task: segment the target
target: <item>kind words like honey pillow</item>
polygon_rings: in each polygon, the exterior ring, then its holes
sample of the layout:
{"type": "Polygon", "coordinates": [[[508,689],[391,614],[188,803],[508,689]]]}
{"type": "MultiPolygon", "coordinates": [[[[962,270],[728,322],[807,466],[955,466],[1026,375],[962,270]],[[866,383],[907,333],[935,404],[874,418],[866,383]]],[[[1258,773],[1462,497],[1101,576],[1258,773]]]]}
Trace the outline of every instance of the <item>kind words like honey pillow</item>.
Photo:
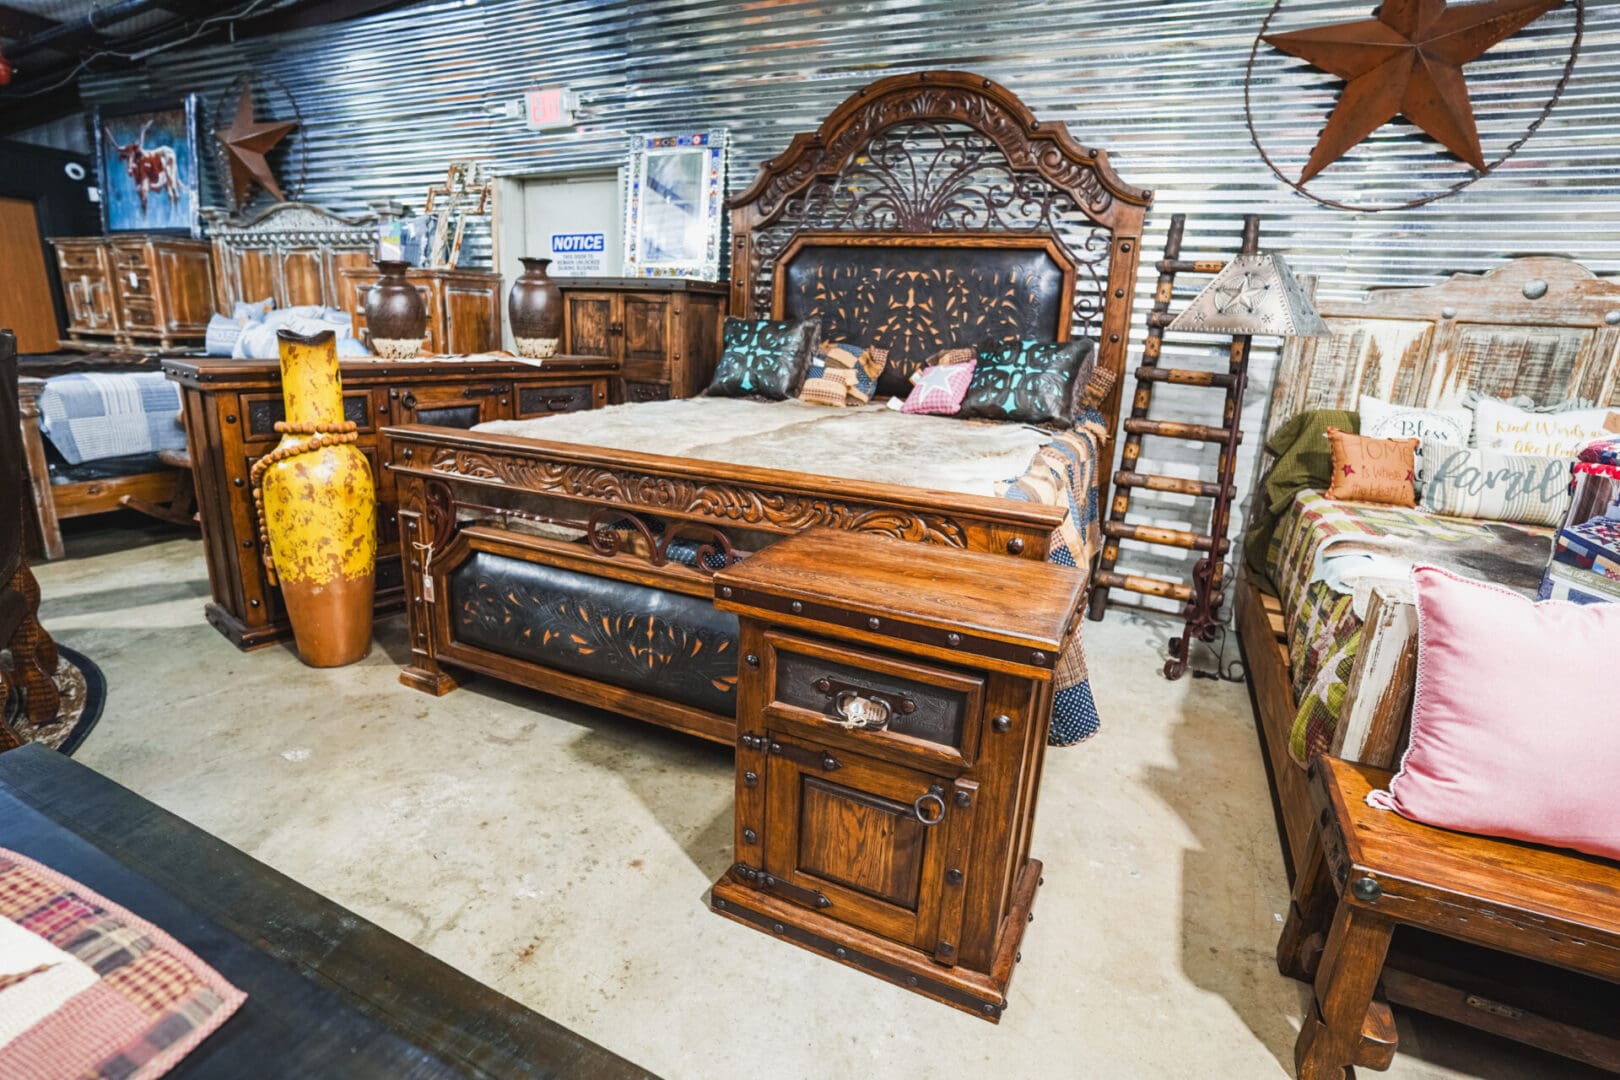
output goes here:
{"type": "Polygon", "coordinates": [[[1331,445],[1334,478],[1326,496],[1331,499],[1412,507],[1416,505],[1415,468],[1418,439],[1381,439],[1359,436],[1330,426],[1326,432],[1331,445]]]}

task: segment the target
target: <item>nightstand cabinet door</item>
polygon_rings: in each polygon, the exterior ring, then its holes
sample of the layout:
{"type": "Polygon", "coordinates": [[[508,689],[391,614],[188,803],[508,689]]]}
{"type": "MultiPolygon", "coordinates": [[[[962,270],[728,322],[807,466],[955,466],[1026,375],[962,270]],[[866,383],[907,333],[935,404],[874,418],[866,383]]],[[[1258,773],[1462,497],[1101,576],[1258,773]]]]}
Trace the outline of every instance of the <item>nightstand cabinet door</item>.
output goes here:
{"type": "Polygon", "coordinates": [[[671,356],[670,297],[666,294],[639,295],[627,293],[621,297],[622,354],[621,374],[624,379],[668,380],[670,372],[671,356]]]}
{"type": "Polygon", "coordinates": [[[619,339],[615,332],[617,324],[617,294],[602,292],[570,292],[564,294],[565,311],[563,352],[572,355],[599,356],[621,359],[618,349],[619,339]]]}
{"type": "Polygon", "coordinates": [[[937,961],[953,964],[960,935],[965,873],[970,850],[976,783],[948,778],[773,735],[765,766],[765,871],[789,886],[781,891],[788,899],[807,904],[845,923],[934,954],[937,961]]]}

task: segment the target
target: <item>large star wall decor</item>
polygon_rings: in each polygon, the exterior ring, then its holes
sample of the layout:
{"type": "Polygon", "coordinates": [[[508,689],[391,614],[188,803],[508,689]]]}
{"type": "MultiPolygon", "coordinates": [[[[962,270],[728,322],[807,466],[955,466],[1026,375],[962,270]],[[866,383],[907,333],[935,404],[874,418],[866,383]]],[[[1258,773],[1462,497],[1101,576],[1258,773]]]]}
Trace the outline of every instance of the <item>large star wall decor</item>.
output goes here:
{"type": "Polygon", "coordinates": [[[1565,0],[1495,0],[1453,5],[1445,0],[1385,0],[1370,19],[1270,35],[1264,41],[1347,81],[1299,181],[1305,183],[1385,124],[1402,115],[1479,171],[1486,168],[1462,67],[1549,11],[1561,6],[1565,0]]]}
{"type": "Polygon", "coordinates": [[[228,156],[233,194],[238,208],[245,204],[255,183],[280,201],[285,201],[285,197],[266,159],[266,155],[283,139],[299,126],[295,121],[255,121],[254,116],[254,103],[251,85],[244,85],[231,125],[216,131],[216,138],[223,146],[228,156]]]}

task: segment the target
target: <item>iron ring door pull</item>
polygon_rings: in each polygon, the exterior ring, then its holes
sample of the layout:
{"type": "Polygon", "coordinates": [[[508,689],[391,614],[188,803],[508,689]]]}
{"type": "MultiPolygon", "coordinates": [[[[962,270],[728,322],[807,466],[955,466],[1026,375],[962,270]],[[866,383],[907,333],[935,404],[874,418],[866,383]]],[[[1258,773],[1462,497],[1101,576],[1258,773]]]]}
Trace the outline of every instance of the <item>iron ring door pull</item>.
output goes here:
{"type": "Polygon", "coordinates": [[[851,730],[871,729],[880,730],[886,727],[891,713],[890,706],[883,700],[862,695],[853,690],[842,690],[834,698],[834,710],[844,719],[830,721],[851,730]]]}
{"type": "Polygon", "coordinates": [[[913,804],[913,811],[918,821],[925,827],[931,827],[940,823],[946,815],[946,805],[942,796],[942,790],[936,785],[915,800],[913,804]],[[930,802],[937,807],[937,812],[932,817],[925,813],[924,807],[930,802]]]}

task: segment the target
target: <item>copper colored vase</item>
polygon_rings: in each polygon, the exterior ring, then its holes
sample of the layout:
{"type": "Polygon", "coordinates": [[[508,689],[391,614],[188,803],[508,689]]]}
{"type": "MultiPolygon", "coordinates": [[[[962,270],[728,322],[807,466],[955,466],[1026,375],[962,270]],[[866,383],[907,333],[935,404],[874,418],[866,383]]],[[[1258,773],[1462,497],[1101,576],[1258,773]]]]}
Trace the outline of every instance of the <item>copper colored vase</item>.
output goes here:
{"type": "Polygon", "coordinates": [[[278,332],[285,413],[282,438],[265,467],[255,469],[255,496],[261,507],[268,563],[280,588],[300,658],[311,667],[334,667],[363,659],[371,645],[377,506],[371,468],[343,414],[340,370],[332,330],[305,337],[283,328],[278,332]]]}
{"type": "Polygon", "coordinates": [[[512,334],[519,355],[534,359],[545,359],[555,354],[559,345],[563,319],[563,303],[560,287],[546,272],[551,260],[544,258],[521,258],[525,271],[514,283],[509,293],[508,312],[512,334]]]}
{"type": "Polygon", "coordinates": [[[408,279],[409,263],[394,261],[376,261],[382,276],[365,293],[364,308],[372,348],[380,356],[388,358],[409,358],[417,355],[425,338],[427,326],[427,309],[421,293],[408,279]]]}

